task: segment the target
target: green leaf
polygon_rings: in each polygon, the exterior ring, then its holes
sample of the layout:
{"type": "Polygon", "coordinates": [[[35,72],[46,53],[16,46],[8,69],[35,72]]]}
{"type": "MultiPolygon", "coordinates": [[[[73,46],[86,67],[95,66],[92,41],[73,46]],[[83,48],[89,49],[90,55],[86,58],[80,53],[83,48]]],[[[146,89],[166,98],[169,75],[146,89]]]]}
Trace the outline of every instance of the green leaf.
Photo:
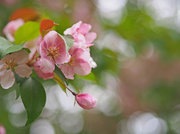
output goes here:
{"type": "Polygon", "coordinates": [[[4,51],[13,45],[11,42],[2,37],[0,37],[0,58],[4,57],[3,56],[4,51]]]}
{"type": "Polygon", "coordinates": [[[6,39],[2,37],[0,37],[0,59],[2,59],[6,54],[21,50],[23,48],[24,44],[19,45],[15,45],[11,43],[11,42],[6,39]]]}
{"type": "Polygon", "coordinates": [[[68,36],[63,36],[63,37],[65,41],[66,47],[66,49],[67,53],[72,46],[74,44],[74,40],[72,39],[68,36]]]}
{"type": "Polygon", "coordinates": [[[20,45],[13,45],[8,48],[3,52],[2,56],[4,56],[9,53],[10,53],[21,50],[23,48],[24,44],[24,43],[20,45]]]}
{"type": "Polygon", "coordinates": [[[65,84],[59,77],[55,72],[54,74],[54,78],[53,78],[57,84],[61,87],[61,88],[66,94],[66,85],[65,84]]]}
{"type": "Polygon", "coordinates": [[[91,72],[90,74],[83,76],[77,75],[78,77],[83,79],[91,81],[96,83],[96,79],[95,75],[91,72]]]}
{"type": "Polygon", "coordinates": [[[20,95],[19,85],[20,84],[15,82],[14,84],[14,88],[16,92],[16,99],[18,99],[20,95]]]}
{"type": "Polygon", "coordinates": [[[29,21],[27,22],[22,26],[15,32],[15,42],[16,44],[20,44],[26,41],[29,41],[39,36],[40,34],[40,24],[36,22],[33,22],[29,21]]]}
{"type": "Polygon", "coordinates": [[[58,75],[59,78],[67,85],[68,85],[68,82],[64,75],[61,71],[57,66],[55,66],[55,70],[54,71],[56,75],[58,75]]]}
{"type": "Polygon", "coordinates": [[[46,96],[44,88],[41,83],[36,80],[37,79],[30,78],[28,79],[22,83],[20,85],[20,92],[23,103],[27,112],[28,118],[26,124],[27,125],[31,123],[39,116],[42,111],[43,107],[44,108],[46,100],[46,96]]]}

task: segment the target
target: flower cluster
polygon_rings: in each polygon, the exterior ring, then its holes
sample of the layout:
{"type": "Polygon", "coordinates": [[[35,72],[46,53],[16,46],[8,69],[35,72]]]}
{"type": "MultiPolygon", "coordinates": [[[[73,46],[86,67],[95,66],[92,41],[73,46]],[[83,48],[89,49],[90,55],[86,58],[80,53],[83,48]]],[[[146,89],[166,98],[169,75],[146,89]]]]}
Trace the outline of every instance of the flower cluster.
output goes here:
{"type": "MultiPolygon", "coordinates": [[[[58,68],[64,75],[66,79],[74,79],[75,74],[83,76],[88,75],[91,71],[91,69],[97,66],[90,55],[90,49],[89,47],[94,45],[93,42],[97,35],[93,32],[88,32],[92,29],[90,24],[83,23],[80,21],[64,31],[64,37],[55,31],[50,29],[45,29],[42,34],[38,37],[32,40],[25,42],[24,47],[29,49],[30,53],[27,52],[25,48],[8,54],[3,57],[0,61],[0,83],[3,89],[7,89],[13,86],[15,82],[15,74],[16,74],[23,78],[25,77],[28,78],[34,70],[37,74],[37,75],[45,80],[48,79],[53,79],[55,74],[55,68],[58,68]],[[73,42],[69,49],[65,38],[69,39],[73,42]]],[[[17,19],[10,22],[6,25],[3,31],[7,38],[11,42],[15,41],[15,34],[19,27],[23,26],[25,22],[21,19],[17,19]]],[[[90,109],[95,107],[96,103],[96,99],[92,96],[88,94],[78,94],[74,93],[76,100],[81,107],[85,109],[90,109]]],[[[65,84],[61,84],[70,91],[71,91],[65,84]]]]}
{"type": "Polygon", "coordinates": [[[96,67],[96,64],[92,59],[90,55],[90,51],[89,47],[93,45],[92,43],[96,37],[96,33],[89,33],[90,28],[91,30],[91,25],[85,23],[81,24],[83,23],[80,21],[72,26],[72,27],[67,29],[64,33],[66,35],[71,35],[74,39],[74,43],[72,47],[71,47],[67,53],[66,48],[65,41],[62,36],[55,31],[51,31],[46,34],[40,44],[39,49],[39,53],[41,58],[35,64],[35,70],[39,76],[45,79],[53,78],[53,72],[55,68],[55,65],[57,65],[63,73],[67,79],[74,79],[74,74],[82,75],[86,75],[90,73],[92,67],[96,67]]]}

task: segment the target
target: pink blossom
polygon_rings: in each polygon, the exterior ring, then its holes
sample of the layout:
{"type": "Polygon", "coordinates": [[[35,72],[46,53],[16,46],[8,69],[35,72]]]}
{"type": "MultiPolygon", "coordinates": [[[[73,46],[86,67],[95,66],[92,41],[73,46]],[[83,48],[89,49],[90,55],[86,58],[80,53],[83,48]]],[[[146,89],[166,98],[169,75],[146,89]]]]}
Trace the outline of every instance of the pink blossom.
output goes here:
{"type": "Polygon", "coordinates": [[[18,51],[11,54],[9,54],[3,57],[0,61],[0,82],[1,86],[5,89],[7,89],[13,86],[13,85],[15,81],[14,72],[20,76],[21,77],[29,77],[29,76],[32,72],[31,68],[25,64],[28,60],[28,54],[24,49],[19,51],[18,51]]]}
{"type": "Polygon", "coordinates": [[[41,58],[41,59],[35,62],[34,67],[35,72],[37,73],[39,77],[46,79],[50,79],[53,78],[54,75],[53,72],[55,68],[55,65],[53,61],[49,59],[45,58],[41,58]]]}
{"type": "Polygon", "coordinates": [[[87,60],[90,58],[90,53],[81,48],[76,48],[72,51],[69,51],[69,52],[71,56],[70,60],[69,62],[62,65],[60,67],[61,70],[67,79],[74,79],[74,74],[83,75],[81,76],[89,74],[91,71],[91,67],[87,60]]]}
{"type": "Polygon", "coordinates": [[[92,44],[92,43],[95,39],[97,36],[98,35],[94,32],[89,32],[91,29],[91,25],[86,23],[82,23],[80,20],[79,22],[75,24],[70,28],[66,29],[64,32],[65,35],[72,35],[75,40],[75,42],[81,42],[79,41],[83,42],[82,41],[84,42],[85,40],[85,44],[88,46],[86,47],[89,47],[95,44],[92,44]]]}
{"type": "Polygon", "coordinates": [[[97,99],[89,94],[85,93],[81,93],[83,94],[77,94],[75,99],[76,99],[77,102],[82,108],[87,109],[91,109],[95,107],[96,105],[96,103],[97,99]]]}
{"type": "Polygon", "coordinates": [[[17,29],[24,24],[24,21],[22,19],[19,19],[11,21],[4,27],[3,32],[6,36],[8,40],[13,42],[14,40],[14,36],[17,29]]]}
{"type": "Polygon", "coordinates": [[[0,125],[0,134],[6,134],[6,130],[5,130],[4,126],[0,125]]]}
{"type": "Polygon", "coordinates": [[[92,57],[90,57],[90,48],[88,48],[88,47],[83,44],[85,43],[79,42],[80,43],[75,42],[71,48],[70,47],[69,52],[70,54],[74,52],[73,51],[77,48],[81,48],[85,51],[87,52],[85,53],[89,53],[89,55],[87,59],[86,57],[86,61],[88,61],[88,62],[92,68],[98,67],[97,66],[97,65],[95,61],[94,61],[92,57]]]}
{"type": "Polygon", "coordinates": [[[25,48],[27,48],[31,51],[29,55],[29,60],[33,60],[33,58],[37,51],[39,54],[39,49],[40,43],[42,40],[42,36],[40,35],[39,37],[34,39],[30,41],[25,42],[24,47],[25,48]]]}
{"type": "Polygon", "coordinates": [[[66,51],[66,47],[65,42],[61,36],[60,34],[59,34],[55,31],[51,31],[47,34],[46,34],[43,40],[42,42],[41,40],[40,49],[40,54],[42,58],[47,58],[51,59],[57,64],[62,64],[68,62],[70,57],[67,53],[66,51]]]}

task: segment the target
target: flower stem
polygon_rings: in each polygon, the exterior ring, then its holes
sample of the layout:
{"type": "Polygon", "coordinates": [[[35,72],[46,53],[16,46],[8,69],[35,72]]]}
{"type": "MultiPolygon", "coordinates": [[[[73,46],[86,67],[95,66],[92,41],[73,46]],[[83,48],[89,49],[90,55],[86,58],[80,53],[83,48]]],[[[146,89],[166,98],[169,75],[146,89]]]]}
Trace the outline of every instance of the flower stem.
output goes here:
{"type": "Polygon", "coordinates": [[[78,94],[74,92],[68,87],[63,83],[56,78],[54,77],[53,79],[57,81],[63,86],[67,89],[75,96],[78,94]]]}

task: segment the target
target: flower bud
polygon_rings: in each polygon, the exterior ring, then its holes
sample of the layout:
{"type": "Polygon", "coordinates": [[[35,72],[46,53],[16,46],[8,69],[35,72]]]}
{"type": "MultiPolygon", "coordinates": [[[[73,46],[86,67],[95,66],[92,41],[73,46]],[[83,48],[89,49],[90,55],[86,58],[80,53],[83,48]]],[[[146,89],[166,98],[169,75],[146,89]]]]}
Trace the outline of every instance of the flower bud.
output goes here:
{"type": "Polygon", "coordinates": [[[0,134],[6,134],[6,132],[5,128],[1,125],[0,126],[0,134]]]}
{"type": "Polygon", "coordinates": [[[89,94],[85,93],[83,94],[77,94],[76,96],[76,100],[77,102],[82,108],[87,109],[91,109],[95,107],[96,105],[96,101],[97,99],[89,94]]]}

